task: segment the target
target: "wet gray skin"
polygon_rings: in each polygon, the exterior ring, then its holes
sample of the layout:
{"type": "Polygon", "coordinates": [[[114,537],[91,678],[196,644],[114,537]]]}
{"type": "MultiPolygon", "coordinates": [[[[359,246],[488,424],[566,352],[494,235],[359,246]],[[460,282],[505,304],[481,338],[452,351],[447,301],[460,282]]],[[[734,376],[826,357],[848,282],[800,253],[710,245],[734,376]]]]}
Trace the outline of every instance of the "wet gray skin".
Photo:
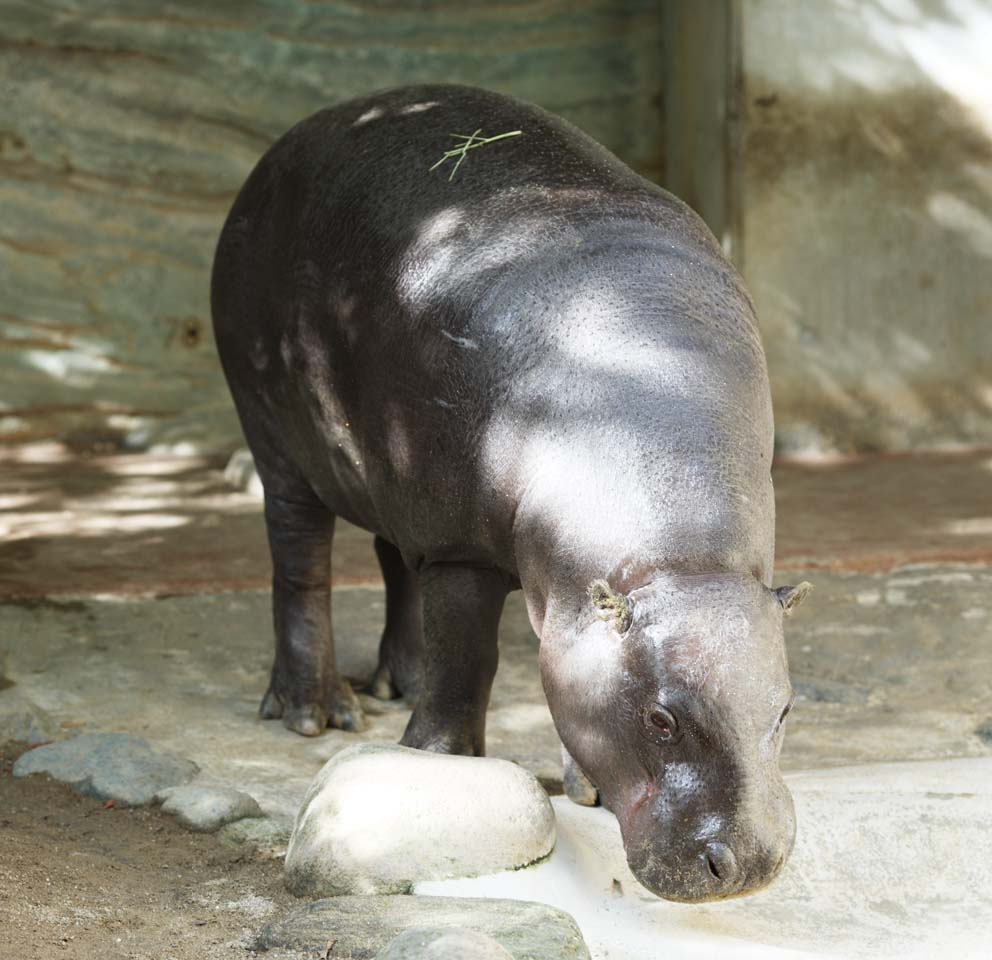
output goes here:
{"type": "Polygon", "coordinates": [[[774,500],[770,473],[773,427],[765,359],[751,299],[714,238],[691,210],[564,121],[529,104],[470,87],[428,86],[385,91],[322,111],[296,125],[265,154],[237,196],[218,243],[210,295],[219,355],[265,490],[265,516],[273,562],[274,663],[259,713],[304,736],[365,726],[359,700],[336,668],[330,613],[330,551],[338,515],[373,533],[385,583],[387,616],[371,693],[416,704],[402,743],[431,751],[483,755],[488,698],[498,662],[498,623],[507,592],[522,588],[540,646],[541,671],[554,720],[568,752],[566,791],[579,802],[601,800],[618,815],[633,871],[650,890],[672,899],[703,900],[753,890],[774,876],[793,841],[792,807],[777,770],[781,717],[790,697],[781,630],[782,611],[802,593],[773,591],[774,500]],[[518,130],[522,133],[472,150],[457,171],[435,164],[454,140],[481,127],[487,137],[518,130]]]}

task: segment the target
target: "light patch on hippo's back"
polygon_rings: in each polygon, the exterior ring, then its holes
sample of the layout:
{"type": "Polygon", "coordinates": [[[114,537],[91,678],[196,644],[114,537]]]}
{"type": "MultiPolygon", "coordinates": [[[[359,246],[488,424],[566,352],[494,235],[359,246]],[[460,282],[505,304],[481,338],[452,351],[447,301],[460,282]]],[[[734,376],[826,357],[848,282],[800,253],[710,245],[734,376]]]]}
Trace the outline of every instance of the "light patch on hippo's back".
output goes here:
{"type": "Polygon", "coordinates": [[[449,207],[428,218],[420,227],[401,264],[397,284],[401,299],[409,308],[418,309],[423,307],[441,278],[447,271],[455,252],[454,236],[464,220],[464,214],[456,207],[449,207]]]}
{"type": "Polygon", "coordinates": [[[446,330],[441,330],[443,336],[465,349],[477,350],[479,346],[478,342],[470,338],[457,336],[446,330]]]}
{"type": "Polygon", "coordinates": [[[417,314],[430,307],[436,290],[443,287],[447,292],[486,271],[517,260],[538,248],[536,238],[544,228],[538,219],[524,222],[515,221],[510,228],[500,229],[484,222],[476,223],[459,207],[453,206],[439,211],[421,224],[401,263],[396,287],[402,303],[417,314]]]}
{"type": "Polygon", "coordinates": [[[421,113],[431,109],[439,105],[439,101],[422,101],[409,104],[400,108],[398,112],[403,115],[407,115],[421,113]]]}
{"type": "MultiPolygon", "coordinates": [[[[576,442],[565,435],[546,434],[541,428],[531,431],[519,455],[520,473],[531,480],[531,488],[547,506],[546,519],[557,527],[556,543],[575,550],[598,548],[602,556],[622,555],[633,544],[641,542],[644,534],[655,523],[656,505],[647,482],[637,482],[637,464],[627,464],[623,473],[605,467],[615,456],[617,435],[609,426],[583,424],[580,429],[582,442],[576,442]]],[[[490,425],[485,454],[488,462],[498,465],[515,454],[519,429],[511,418],[500,418],[490,425]]]]}
{"type": "Polygon", "coordinates": [[[372,107],[364,112],[353,122],[352,126],[360,126],[384,116],[385,112],[381,107],[372,107]]]}
{"type": "Polygon", "coordinates": [[[621,284],[611,281],[611,277],[593,276],[573,288],[561,309],[562,315],[568,317],[569,323],[550,327],[548,333],[558,350],[576,369],[592,375],[613,377],[621,370],[625,381],[635,381],[648,395],[657,390],[659,402],[670,403],[674,394],[698,397],[701,386],[698,375],[699,351],[693,344],[681,347],[673,343],[645,342],[640,324],[624,325],[624,318],[638,317],[643,311],[643,304],[632,301],[621,284]]]}

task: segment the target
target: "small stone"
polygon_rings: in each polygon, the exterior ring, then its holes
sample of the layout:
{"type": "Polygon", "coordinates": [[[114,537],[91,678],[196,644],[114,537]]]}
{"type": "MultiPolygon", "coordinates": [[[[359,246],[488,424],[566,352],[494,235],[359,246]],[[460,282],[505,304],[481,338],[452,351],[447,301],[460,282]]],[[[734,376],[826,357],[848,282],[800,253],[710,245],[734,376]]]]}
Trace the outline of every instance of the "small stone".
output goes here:
{"type": "Polygon", "coordinates": [[[17,741],[32,744],[52,739],[58,734],[58,727],[49,715],[17,689],[8,689],[0,693],[0,742],[9,741],[17,741]]]}
{"type": "Polygon", "coordinates": [[[231,788],[188,785],[168,788],[157,795],[155,800],[161,800],[163,812],[174,815],[182,824],[195,831],[202,832],[213,832],[225,825],[239,820],[262,817],[262,811],[254,798],[247,794],[231,788]]]}
{"type": "Polygon", "coordinates": [[[975,729],[975,735],[984,743],[988,745],[992,745],[992,717],[979,724],[975,729]]]}
{"type": "Polygon", "coordinates": [[[284,859],[293,827],[293,819],[281,815],[272,817],[248,818],[230,823],[222,827],[217,835],[221,842],[230,846],[248,845],[264,857],[271,859],[284,859]]]}
{"type": "Polygon", "coordinates": [[[554,846],[555,822],[549,799],[534,776],[523,768],[503,760],[437,754],[388,744],[365,743],[343,750],[330,760],[313,781],[298,814],[286,857],[285,878],[288,889],[299,896],[405,893],[418,880],[476,876],[524,866],[546,856],[554,846]]]}
{"type": "Polygon", "coordinates": [[[341,896],[298,905],[263,927],[252,948],[259,951],[274,949],[294,950],[306,955],[322,956],[329,943],[335,943],[330,956],[335,960],[369,960],[409,929],[427,927],[446,930],[467,928],[492,938],[516,960],[589,960],[589,951],[573,918],[565,912],[543,904],[516,900],[408,895],[341,896]]]}
{"type": "Polygon", "coordinates": [[[256,497],[261,498],[264,493],[251,452],[247,449],[239,449],[232,454],[224,470],[225,482],[256,497]]]}
{"type": "Polygon", "coordinates": [[[376,955],[375,960],[470,960],[514,960],[513,955],[489,935],[465,928],[444,929],[435,927],[410,929],[403,933],[376,955]]]}
{"type": "Polygon", "coordinates": [[[80,793],[102,800],[113,800],[135,806],[151,803],[157,793],[167,787],[186,783],[200,770],[194,762],[154,750],[144,738],[124,733],[83,734],[73,739],[39,747],[24,754],[14,763],[13,773],[16,778],[38,773],[47,774],[56,780],[67,784],[80,793]]]}

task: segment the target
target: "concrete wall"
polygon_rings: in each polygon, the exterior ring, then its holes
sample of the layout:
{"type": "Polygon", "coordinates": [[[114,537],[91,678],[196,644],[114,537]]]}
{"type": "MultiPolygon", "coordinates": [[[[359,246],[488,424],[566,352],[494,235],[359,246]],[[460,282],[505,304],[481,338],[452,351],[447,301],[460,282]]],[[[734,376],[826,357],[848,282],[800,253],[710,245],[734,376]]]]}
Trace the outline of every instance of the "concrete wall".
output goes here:
{"type": "Polygon", "coordinates": [[[531,99],[571,119],[648,176],[660,178],[662,154],[662,10],[654,0],[435,0],[370,2],[281,0],[0,0],[0,442],[56,436],[81,444],[124,438],[132,444],[179,441],[230,450],[240,436],[214,354],[208,319],[208,275],[215,239],[234,193],[267,145],[298,119],[330,103],[393,84],[447,80],[483,85],[531,99]]]}
{"type": "Polygon", "coordinates": [[[739,0],[741,86],[734,91],[740,115],[738,211],[734,253],[756,298],[770,362],[780,449],[888,449],[961,443],[992,444],[992,3],[987,0],[739,0]]]}
{"type": "Polygon", "coordinates": [[[459,0],[349,2],[345,0],[50,0],[0,0],[0,441],[56,436],[80,443],[123,437],[135,444],[180,440],[229,449],[239,437],[208,334],[207,289],[212,245],[234,192],[265,147],[295,120],[326,104],[390,84],[445,79],[486,85],[538,101],[572,119],[643,173],[666,181],[705,215],[743,271],[756,299],[768,349],[781,450],[868,450],[992,441],[992,0],[459,0]]]}

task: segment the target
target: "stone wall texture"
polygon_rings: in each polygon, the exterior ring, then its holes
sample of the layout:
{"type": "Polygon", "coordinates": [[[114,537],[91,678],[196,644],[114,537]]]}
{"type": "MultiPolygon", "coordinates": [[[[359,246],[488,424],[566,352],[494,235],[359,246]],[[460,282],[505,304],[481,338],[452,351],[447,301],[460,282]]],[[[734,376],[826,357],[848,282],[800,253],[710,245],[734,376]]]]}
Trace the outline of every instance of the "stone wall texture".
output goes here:
{"type": "Polygon", "coordinates": [[[208,313],[209,271],[215,240],[235,192],[266,147],[297,120],[322,107],[376,89],[405,83],[446,81],[483,85],[540,103],[579,125],[648,177],[660,178],[662,153],[662,14],[655,0],[363,0],[45,0],[0,0],[0,442],[55,437],[82,445],[123,441],[129,445],[192,444],[202,449],[231,450],[241,437],[215,356],[208,313]]]}
{"type": "MultiPolygon", "coordinates": [[[[728,38],[726,75],[738,81],[726,104],[714,102],[711,122],[728,130],[730,248],[755,296],[769,357],[780,451],[859,451],[992,443],[992,42],[992,5],[984,0],[737,0],[725,8],[689,0],[134,0],[0,0],[0,442],[55,437],[74,443],[176,444],[229,452],[241,437],[213,350],[208,313],[209,268],[216,236],[236,189],[265,148],[295,121],[320,107],[378,88],[409,82],[452,81],[484,85],[530,99],[566,116],[647,176],[663,180],[665,92],[696,79],[705,99],[722,87],[702,64],[728,38]],[[685,38],[667,35],[665,16],[679,4],[700,44],[677,75],[667,68],[685,38]],[[730,28],[717,30],[722,9],[730,28]]],[[[696,156],[695,170],[723,197],[721,162],[708,175],[696,156]]],[[[668,146],[689,134],[669,127],[668,146]]]]}
{"type": "Polygon", "coordinates": [[[756,299],[769,360],[780,450],[868,450],[992,443],[992,5],[986,0],[741,0],[742,74],[738,262],[756,299]]]}

